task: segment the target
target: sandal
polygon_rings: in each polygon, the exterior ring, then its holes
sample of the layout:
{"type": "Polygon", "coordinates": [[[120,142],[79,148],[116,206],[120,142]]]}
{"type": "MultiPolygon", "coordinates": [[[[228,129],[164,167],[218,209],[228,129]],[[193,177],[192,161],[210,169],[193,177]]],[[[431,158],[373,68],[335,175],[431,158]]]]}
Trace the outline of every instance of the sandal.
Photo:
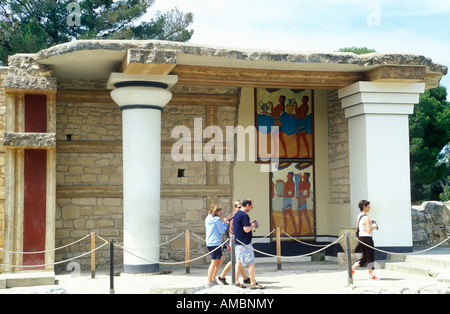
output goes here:
{"type": "Polygon", "coordinates": [[[246,287],[246,286],[238,282],[238,283],[235,284],[235,286],[240,288],[245,289],[246,287]]]}
{"type": "Polygon", "coordinates": [[[257,283],[253,284],[255,285],[251,285],[250,289],[265,289],[265,287],[257,283]]]}

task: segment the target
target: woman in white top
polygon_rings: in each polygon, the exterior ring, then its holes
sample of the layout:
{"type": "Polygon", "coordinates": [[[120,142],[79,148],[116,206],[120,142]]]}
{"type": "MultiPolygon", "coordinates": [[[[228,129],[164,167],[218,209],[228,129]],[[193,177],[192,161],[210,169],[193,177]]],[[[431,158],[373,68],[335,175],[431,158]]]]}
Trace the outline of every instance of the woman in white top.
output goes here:
{"type": "Polygon", "coordinates": [[[361,259],[356,262],[352,267],[352,273],[354,273],[356,268],[366,264],[368,265],[369,279],[374,280],[379,279],[373,275],[374,257],[374,251],[371,247],[375,247],[374,246],[373,237],[372,238],[373,231],[379,227],[375,224],[377,223],[372,222],[367,214],[370,210],[370,202],[365,200],[361,200],[358,205],[360,209],[361,213],[357,219],[357,224],[359,231],[359,239],[363,244],[360,244],[360,247],[363,255],[361,259]],[[365,244],[369,245],[370,247],[366,246],[365,244]]]}

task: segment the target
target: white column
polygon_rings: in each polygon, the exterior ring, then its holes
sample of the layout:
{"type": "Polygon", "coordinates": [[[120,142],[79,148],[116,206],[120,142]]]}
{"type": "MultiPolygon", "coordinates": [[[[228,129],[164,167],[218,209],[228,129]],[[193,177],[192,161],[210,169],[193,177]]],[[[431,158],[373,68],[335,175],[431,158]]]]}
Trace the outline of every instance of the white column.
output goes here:
{"type": "Polygon", "coordinates": [[[418,103],[420,94],[424,92],[425,83],[388,83],[358,82],[339,91],[349,128],[350,181],[351,189],[351,213],[352,225],[356,225],[356,218],[359,213],[358,202],[363,199],[371,201],[371,211],[368,215],[379,223],[380,231],[374,231],[374,240],[377,247],[394,248],[399,251],[409,251],[412,246],[412,237],[410,181],[409,136],[408,116],[413,113],[414,105],[418,103]]]}
{"type": "Polygon", "coordinates": [[[124,248],[139,249],[130,251],[138,257],[124,251],[124,272],[129,273],[152,273],[159,272],[159,266],[160,220],[160,193],[161,127],[161,112],[164,106],[170,101],[172,94],[166,89],[177,82],[177,76],[142,76],[118,74],[113,73],[108,84],[111,88],[115,88],[111,93],[112,98],[120,107],[122,111],[123,127],[123,189],[124,211],[124,248]]]}

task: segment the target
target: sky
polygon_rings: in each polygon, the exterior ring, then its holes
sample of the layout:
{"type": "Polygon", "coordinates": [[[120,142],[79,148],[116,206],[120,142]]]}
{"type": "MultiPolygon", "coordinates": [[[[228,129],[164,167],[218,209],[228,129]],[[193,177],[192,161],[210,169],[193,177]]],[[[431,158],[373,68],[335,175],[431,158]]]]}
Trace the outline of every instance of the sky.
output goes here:
{"type": "MultiPolygon", "coordinates": [[[[344,47],[367,47],[382,53],[411,53],[428,57],[434,62],[450,66],[450,0],[330,0],[213,0],[155,0],[155,3],[148,12],[147,17],[153,17],[157,11],[164,13],[176,7],[182,12],[193,12],[194,22],[189,29],[194,29],[194,34],[189,43],[213,46],[250,49],[332,52],[344,47]]],[[[447,87],[450,95],[450,73],[442,79],[441,84],[447,87]]]]}

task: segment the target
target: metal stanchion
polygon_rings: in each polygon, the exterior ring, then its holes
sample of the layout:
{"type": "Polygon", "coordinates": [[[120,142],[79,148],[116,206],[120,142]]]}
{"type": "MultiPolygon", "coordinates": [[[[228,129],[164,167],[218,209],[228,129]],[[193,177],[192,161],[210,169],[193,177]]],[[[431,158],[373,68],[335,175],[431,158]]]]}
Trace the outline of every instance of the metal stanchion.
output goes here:
{"type": "Polygon", "coordinates": [[[230,247],[231,253],[230,251],[231,259],[231,267],[232,285],[235,285],[236,283],[236,271],[235,266],[236,262],[235,257],[235,236],[236,235],[232,234],[230,240],[230,247]]]}
{"type": "Polygon", "coordinates": [[[190,262],[188,262],[190,259],[190,230],[188,229],[186,229],[185,234],[185,255],[186,265],[185,263],[186,274],[189,274],[190,272],[190,262]]]}
{"type": "Polygon", "coordinates": [[[351,259],[350,240],[350,233],[348,232],[347,231],[345,235],[346,247],[347,265],[348,278],[347,279],[347,285],[349,286],[353,284],[353,279],[351,266],[351,259]]]}
{"type": "Polygon", "coordinates": [[[115,293],[114,288],[114,241],[112,238],[110,241],[110,294],[114,294],[115,293]]]}

